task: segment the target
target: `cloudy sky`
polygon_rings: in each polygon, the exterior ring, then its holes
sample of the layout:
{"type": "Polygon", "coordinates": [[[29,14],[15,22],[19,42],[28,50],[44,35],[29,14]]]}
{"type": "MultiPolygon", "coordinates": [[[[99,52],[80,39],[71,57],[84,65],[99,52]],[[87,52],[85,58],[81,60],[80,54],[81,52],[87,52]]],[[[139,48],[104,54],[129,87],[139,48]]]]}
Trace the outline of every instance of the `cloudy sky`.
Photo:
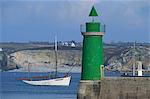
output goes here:
{"type": "Polygon", "coordinates": [[[57,34],[58,36],[58,40],[63,41],[71,40],[82,41],[82,37],[80,31],[80,24],[84,24],[85,22],[89,21],[88,15],[92,6],[94,5],[99,15],[98,19],[99,19],[101,23],[106,24],[106,33],[104,36],[104,42],[119,41],[125,41],[150,42],[150,0],[1,0],[0,3],[0,37],[0,41],[3,42],[7,41],[7,42],[11,41],[16,42],[39,41],[54,41],[54,35],[57,34]]]}

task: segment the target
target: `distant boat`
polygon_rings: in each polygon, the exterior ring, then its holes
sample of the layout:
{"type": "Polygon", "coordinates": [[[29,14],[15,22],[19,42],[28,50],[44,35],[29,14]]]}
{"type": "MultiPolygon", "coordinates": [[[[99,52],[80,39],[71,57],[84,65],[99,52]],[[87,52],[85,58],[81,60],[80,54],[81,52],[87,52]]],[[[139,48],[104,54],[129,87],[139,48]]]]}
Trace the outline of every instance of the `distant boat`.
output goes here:
{"type": "Polygon", "coordinates": [[[32,85],[47,86],[69,86],[70,85],[71,77],[72,76],[68,76],[68,72],[64,77],[58,77],[57,72],[57,36],[55,36],[55,55],[56,61],[55,68],[56,66],[55,70],[55,74],[54,77],[50,78],[49,76],[39,76],[28,78],[23,78],[19,80],[21,80],[25,83],[32,85]]]}
{"type": "Polygon", "coordinates": [[[136,42],[135,41],[132,52],[133,53],[132,58],[133,56],[133,64],[132,68],[133,66],[132,72],[132,76],[127,73],[126,72],[121,75],[123,77],[136,77],[143,76],[142,73],[142,63],[140,59],[140,58],[139,56],[139,61],[136,60],[136,53],[135,55],[136,50],[135,46],[136,42]],[[138,63],[137,76],[136,73],[136,67],[135,69],[136,61],[138,63]]]}
{"type": "Polygon", "coordinates": [[[123,77],[129,77],[131,76],[127,73],[124,73],[120,76],[123,77]]]}

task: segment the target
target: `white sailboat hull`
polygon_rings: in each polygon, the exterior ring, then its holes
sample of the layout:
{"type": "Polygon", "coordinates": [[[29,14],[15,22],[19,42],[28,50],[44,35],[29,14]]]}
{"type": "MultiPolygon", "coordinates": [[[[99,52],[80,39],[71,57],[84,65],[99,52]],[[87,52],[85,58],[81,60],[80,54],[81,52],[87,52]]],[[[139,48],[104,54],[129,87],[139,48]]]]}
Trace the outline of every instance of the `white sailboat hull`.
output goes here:
{"type": "Polygon", "coordinates": [[[58,78],[54,79],[44,80],[35,81],[23,80],[22,81],[28,84],[33,85],[39,85],[44,86],[42,85],[49,86],[69,86],[71,78],[71,76],[66,77],[58,78]]]}

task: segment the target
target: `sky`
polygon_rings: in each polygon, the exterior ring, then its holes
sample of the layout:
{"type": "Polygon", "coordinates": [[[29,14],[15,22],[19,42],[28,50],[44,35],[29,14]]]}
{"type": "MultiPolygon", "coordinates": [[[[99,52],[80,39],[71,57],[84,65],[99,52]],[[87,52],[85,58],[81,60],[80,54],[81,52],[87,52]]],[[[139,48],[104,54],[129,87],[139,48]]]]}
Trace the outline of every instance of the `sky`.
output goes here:
{"type": "Polygon", "coordinates": [[[74,40],[82,43],[83,37],[80,31],[80,25],[90,21],[90,19],[88,16],[91,9],[93,5],[94,5],[98,13],[99,17],[97,18],[101,24],[106,24],[106,32],[103,38],[104,42],[116,42],[120,41],[127,42],[135,42],[133,41],[142,42],[150,42],[150,0],[1,0],[0,3],[0,42],[21,42],[36,41],[40,41],[45,42],[54,40],[54,36],[57,35],[59,41],[65,41],[74,40]]]}

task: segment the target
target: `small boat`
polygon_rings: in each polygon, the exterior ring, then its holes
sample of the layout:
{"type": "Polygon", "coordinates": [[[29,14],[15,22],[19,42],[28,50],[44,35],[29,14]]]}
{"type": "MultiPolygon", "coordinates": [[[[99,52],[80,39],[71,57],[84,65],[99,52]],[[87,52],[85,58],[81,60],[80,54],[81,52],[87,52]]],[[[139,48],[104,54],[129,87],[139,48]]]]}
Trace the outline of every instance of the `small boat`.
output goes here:
{"type": "Polygon", "coordinates": [[[23,78],[19,80],[21,80],[25,83],[32,85],[45,86],[69,86],[70,85],[71,77],[70,75],[69,77],[67,72],[66,75],[62,77],[58,77],[57,72],[57,38],[55,35],[55,55],[56,61],[55,74],[52,78],[48,76],[35,76],[37,77],[23,78]]]}
{"type": "Polygon", "coordinates": [[[131,77],[128,73],[124,73],[120,76],[123,77],[131,77]]]}
{"type": "Polygon", "coordinates": [[[71,76],[66,76],[68,77],[55,78],[55,79],[41,80],[36,81],[28,80],[21,80],[24,82],[31,85],[36,85],[43,86],[41,85],[49,86],[53,85],[54,86],[69,86],[70,84],[71,76]]]}

